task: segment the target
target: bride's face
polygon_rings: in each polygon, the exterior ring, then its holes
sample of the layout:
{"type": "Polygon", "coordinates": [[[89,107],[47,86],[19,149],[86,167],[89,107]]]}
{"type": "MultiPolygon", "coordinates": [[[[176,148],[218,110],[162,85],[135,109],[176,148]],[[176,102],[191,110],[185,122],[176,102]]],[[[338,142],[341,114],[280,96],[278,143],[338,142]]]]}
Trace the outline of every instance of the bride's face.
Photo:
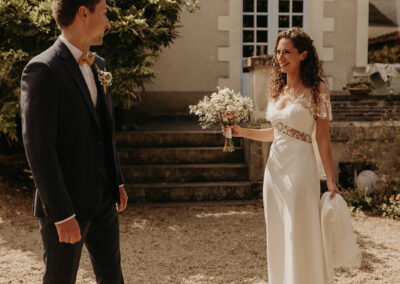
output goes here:
{"type": "Polygon", "coordinates": [[[276,51],[276,57],[282,72],[283,73],[291,74],[300,72],[300,67],[301,63],[306,57],[308,51],[303,51],[301,54],[294,46],[292,40],[285,38],[279,39],[278,45],[276,51]]]}

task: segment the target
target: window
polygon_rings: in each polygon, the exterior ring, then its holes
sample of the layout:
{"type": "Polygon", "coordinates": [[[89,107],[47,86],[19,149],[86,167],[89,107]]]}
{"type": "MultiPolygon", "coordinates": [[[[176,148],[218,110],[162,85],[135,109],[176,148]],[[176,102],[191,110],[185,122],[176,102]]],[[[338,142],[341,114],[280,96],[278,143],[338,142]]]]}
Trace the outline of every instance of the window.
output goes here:
{"type": "MultiPolygon", "coordinates": [[[[291,27],[299,27],[303,28],[304,24],[304,13],[305,9],[303,0],[243,0],[242,37],[242,56],[243,58],[265,54],[272,54],[274,46],[273,45],[276,37],[279,31],[287,29],[291,27]]],[[[248,72],[245,68],[242,72],[248,72]]]]}
{"type": "Polygon", "coordinates": [[[243,0],[243,28],[242,43],[243,49],[242,56],[243,58],[267,53],[268,43],[268,0],[243,0]]]}
{"type": "Polygon", "coordinates": [[[278,7],[278,32],[286,29],[292,27],[303,27],[303,18],[304,14],[303,13],[304,9],[303,0],[279,0],[278,7]]]}

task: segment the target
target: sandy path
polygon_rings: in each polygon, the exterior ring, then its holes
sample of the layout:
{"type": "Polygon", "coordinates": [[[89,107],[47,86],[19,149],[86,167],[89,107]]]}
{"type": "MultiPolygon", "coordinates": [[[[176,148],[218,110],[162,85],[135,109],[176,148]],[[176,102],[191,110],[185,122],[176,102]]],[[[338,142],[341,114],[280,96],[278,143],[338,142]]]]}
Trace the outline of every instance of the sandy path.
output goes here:
{"type": "MultiPolygon", "coordinates": [[[[267,275],[265,237],[265,227],[263,209],[256,205],[236,206],[205,206],[188,204],[188,206],[169,208],[159,208],[132,205],[121,215],[120,222],[123,268],[127,283],[266,283],[267,275]]],[[[41,256],[41,243],[36,219],[32,217],[26,200],[17,201],[14,197],[0,196],[0,283],[40,283],[43,267],[41,256]]],[[[389,219],[370,217],[359,217],[353,219],[357,234],[363,253],[363,268],[353,273],[337,271],[337,283],[400,283],[400,222],[389,219]]],[[[78,275],[78,283],[95,283],[91,267],[86,250],[84,250],[78,275]]]]}

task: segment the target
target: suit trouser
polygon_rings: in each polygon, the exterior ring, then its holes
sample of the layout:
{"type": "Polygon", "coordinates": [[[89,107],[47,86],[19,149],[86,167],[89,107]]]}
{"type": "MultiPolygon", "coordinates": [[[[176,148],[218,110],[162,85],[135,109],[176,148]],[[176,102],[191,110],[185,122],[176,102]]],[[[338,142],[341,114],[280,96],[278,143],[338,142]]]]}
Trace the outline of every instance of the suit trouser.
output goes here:
{"type": "Polygon", "coordinates": [[[75,244],[60,243],[55,225],[44,218],[39,218],[40,226],[40,230],[42,238],[44,251],[43,255],[46,267],[43,279],[43,284],[71,284],[75,283],[83,244],[87,247],[95,274],[97,283],[106,284],[120,284],[124,283],[121,267],[121,262],[119,240],[119,232],[118,213],[116,212],[115,205],[109,204],[98,214],[91,220],[84,222],[79,222],[82,237],[81,241],[75,244]]]}

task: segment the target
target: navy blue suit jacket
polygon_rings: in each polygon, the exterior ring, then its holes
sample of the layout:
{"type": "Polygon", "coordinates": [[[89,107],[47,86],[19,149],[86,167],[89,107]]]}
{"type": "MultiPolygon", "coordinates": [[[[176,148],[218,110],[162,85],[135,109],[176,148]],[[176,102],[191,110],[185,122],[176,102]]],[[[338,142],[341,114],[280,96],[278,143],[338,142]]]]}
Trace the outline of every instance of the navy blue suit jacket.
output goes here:
{"type": "MultiPolygon", "coordinates": [[[[87,220],[94,216],[101,205],[101,195],[99,191],[102,180],[103,162],[99,153],[104,153],[104,146],[109,151],[112,165],[108,167],[112,172],[108,174],[111,178],[112,194],[116,202],[119,202],[119,196],[118,185],[124,183],[115,145],[115,133],[112,110],[112,100],[109,88],[104,94],[103,86],[99,84],[95,68],[92,68],[96,82],[99,96],[103,96],[107,111],[105,127],[101,127],[86,83],[77,63],[68,49],[59,38],[51,47],[31,60],[25,68],[22,75],[21,92],[22,135],[27,158],[32,171],[35,185],[34,215],[40,217],[45,216],[54,222],[62,220],[74,214],[81,221],[87,220]]],[[[105,60],[97,55],[94,62],[103,71],[106,66],[105,60]]]]}

